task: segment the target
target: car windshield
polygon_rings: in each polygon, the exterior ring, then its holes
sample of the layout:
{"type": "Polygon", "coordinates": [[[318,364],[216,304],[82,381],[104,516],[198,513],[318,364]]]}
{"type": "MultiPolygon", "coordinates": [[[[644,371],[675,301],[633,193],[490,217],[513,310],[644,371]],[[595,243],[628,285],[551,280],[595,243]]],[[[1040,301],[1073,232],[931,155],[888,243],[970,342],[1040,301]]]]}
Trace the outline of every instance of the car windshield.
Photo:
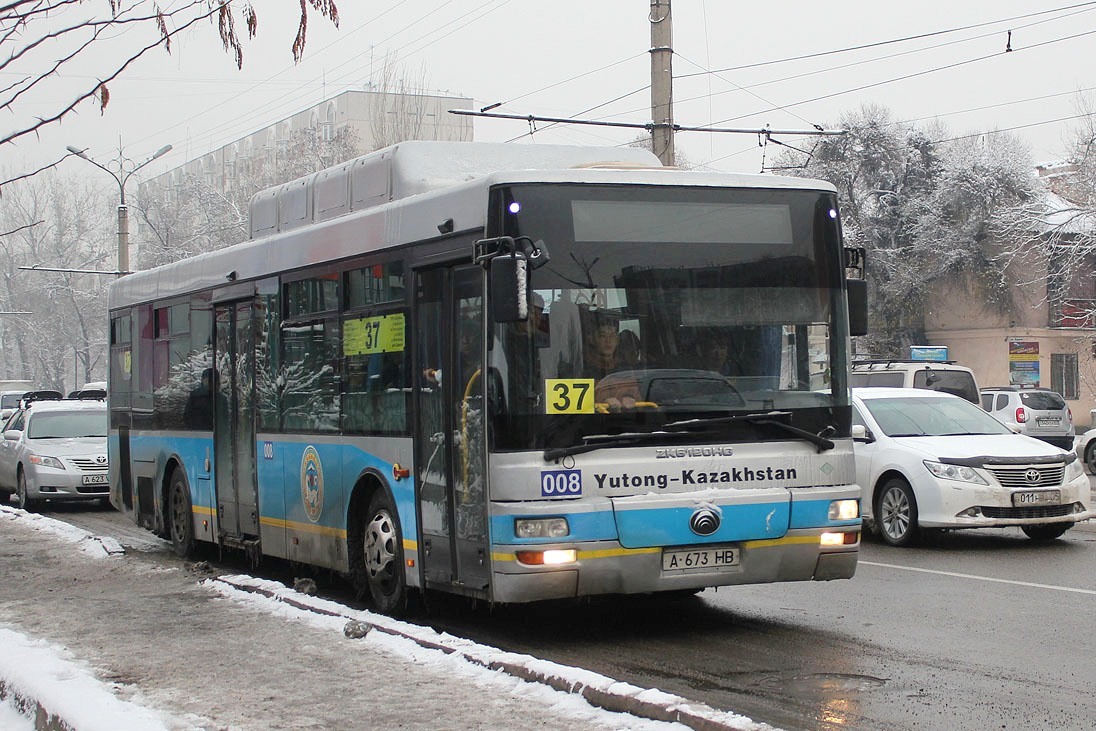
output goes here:
{"type": "Polygon", "coordinates": [[[32,416],[26,438],[33,439],[67,438],[80,437],[105,437],[107,433],[107,417],[105,411],[71,412],[41,413],[32,416]]]}
{"type": "Polygon", "coordinates": [[[978,434],[1011,434],[1010,430],[980,408],[961,398],[943,397],[929,398],[881,398],[865,399],[863,403],[884,434],[891,437],[904,436],[948,436],[978,434]]]}

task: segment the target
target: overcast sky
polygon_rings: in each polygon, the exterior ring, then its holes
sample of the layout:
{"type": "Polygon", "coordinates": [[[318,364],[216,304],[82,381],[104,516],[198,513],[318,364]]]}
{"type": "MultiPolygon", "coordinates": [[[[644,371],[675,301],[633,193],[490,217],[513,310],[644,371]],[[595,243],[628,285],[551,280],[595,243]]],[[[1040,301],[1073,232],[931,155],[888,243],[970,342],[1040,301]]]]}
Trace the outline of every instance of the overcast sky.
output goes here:
{"type": "MultiPolygon", "coordinates": [[[[176,43],[170,55],[157,50],[111,86],[112,98],[104,116],[91,104],[37,141],[25,141],[13,152],[30,160],[49,159],[70,143],[105,161],[121,142],[128,156],[140,160],[168,142],[175,150],[148,169],[158,173],[349,88],[362,88],[379,70],[387,53],[396,57],[409,78],[424,79],[428,89],[474,98],[476,107],[502,102],[499,112],[645,123],[650,120],[649,0],[558,0],[550,4],[518,0],[340,0],[340,29],[313,15],[304,61],[295,67],[289,52],[298,4],[290,0],[259,2],[260,35],[245,46],[244,71],[237,71],[209,27],[176,43]]],[[[891,107],[897,121],[940,119],[954,136],[1013,127],[1028,142],[1036,162],[1060,158],[1078,126],[1078,92],[1096,87],[1091,71],[1096,52],[1096,2],[1009,0],[923,0],[917,3],[883,3],[861,0],[765,4],[712,0],[674,0],[673,17],[675,119],[680,125],[794,129],[836,125],[841,113],[871,102],[891,107]],[[824,54],[797,61],[776,62],[809,54],[824,54]]],[[[761,149],[756,135],[679,133],[676,145],[693,163],[719,170],[757,172],[776,148],[761,149]]],[[[636,136],[633,130],[543,124],[532,137],[525,122],[475,119],[476,140],[619,146],[636,136]]],[[[62,97],[38,98],[55,106],[62,97]]]]}

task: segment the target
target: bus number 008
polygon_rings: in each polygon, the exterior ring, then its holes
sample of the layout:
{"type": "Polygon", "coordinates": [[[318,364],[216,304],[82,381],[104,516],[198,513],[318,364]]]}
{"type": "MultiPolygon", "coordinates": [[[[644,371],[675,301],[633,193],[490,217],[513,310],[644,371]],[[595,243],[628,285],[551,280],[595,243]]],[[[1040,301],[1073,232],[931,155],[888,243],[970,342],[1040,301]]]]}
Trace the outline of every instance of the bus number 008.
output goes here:
{"type": "Polygon", "coordinates": [[[581,470],[562,470],[560,471],[546,471],[541,473],[541,491],[543,497],[560,496],[578,496],[582,494],[581,470]]]}

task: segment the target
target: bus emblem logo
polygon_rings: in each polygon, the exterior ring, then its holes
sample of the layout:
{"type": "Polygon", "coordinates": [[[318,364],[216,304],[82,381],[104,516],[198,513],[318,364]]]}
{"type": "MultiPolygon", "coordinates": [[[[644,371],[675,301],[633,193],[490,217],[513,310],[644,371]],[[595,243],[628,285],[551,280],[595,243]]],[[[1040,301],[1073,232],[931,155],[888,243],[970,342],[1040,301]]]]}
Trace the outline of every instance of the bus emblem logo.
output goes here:
{"type": "Polygon", "coordinates": [[[719,528],[721,521],[719,512],[709,507],[696,509],[691,517],[689,525],[691,530],[696,534],[700,536],[707,536],[716,532],[719,528]]]}
{"type": "Polygon", "coordinates": [[[300,474],[301,492],[303,505],[308,518],[313,522],[317,522],[322,512],[323,504],[323,476],[322,467],[319,456],[315,448],[310,445],[305,448],[301,463],[300,474]]]}

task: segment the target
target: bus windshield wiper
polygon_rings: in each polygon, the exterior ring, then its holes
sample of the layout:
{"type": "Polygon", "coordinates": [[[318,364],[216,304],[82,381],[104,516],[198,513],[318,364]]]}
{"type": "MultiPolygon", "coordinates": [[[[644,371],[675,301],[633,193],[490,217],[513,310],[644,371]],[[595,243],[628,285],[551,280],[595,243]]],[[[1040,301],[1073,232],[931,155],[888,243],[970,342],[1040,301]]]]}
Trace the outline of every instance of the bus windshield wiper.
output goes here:
{"type": "Polygon", "coordinates": [[[689,431],[702,430],[715,426],[741,422],[760,425],[773,426],[798,437],[816,446],[820,452],[834,448],[835,444],[828,437],[834,433],[834,426],[828,425],[818,434],[796,427],[779,419],[791,417],[791,412],[785,411],[772,411],[763,413],[752,413],[702,419],[695,419],[673,422],[666,425],[666,429],[689,431]]]}
{"type": "Polygon", "coordinates": [[[621,447],[636,446],[651,442],[659,442],[692,436],[687,431],[653,431],[651,432],[629,432],[618,434],[601,434],[584,436],[582,444],[546,449],[544,453],[544,461],[554,461],[567,456],[589,452],[608,447],[621,447]]]}

